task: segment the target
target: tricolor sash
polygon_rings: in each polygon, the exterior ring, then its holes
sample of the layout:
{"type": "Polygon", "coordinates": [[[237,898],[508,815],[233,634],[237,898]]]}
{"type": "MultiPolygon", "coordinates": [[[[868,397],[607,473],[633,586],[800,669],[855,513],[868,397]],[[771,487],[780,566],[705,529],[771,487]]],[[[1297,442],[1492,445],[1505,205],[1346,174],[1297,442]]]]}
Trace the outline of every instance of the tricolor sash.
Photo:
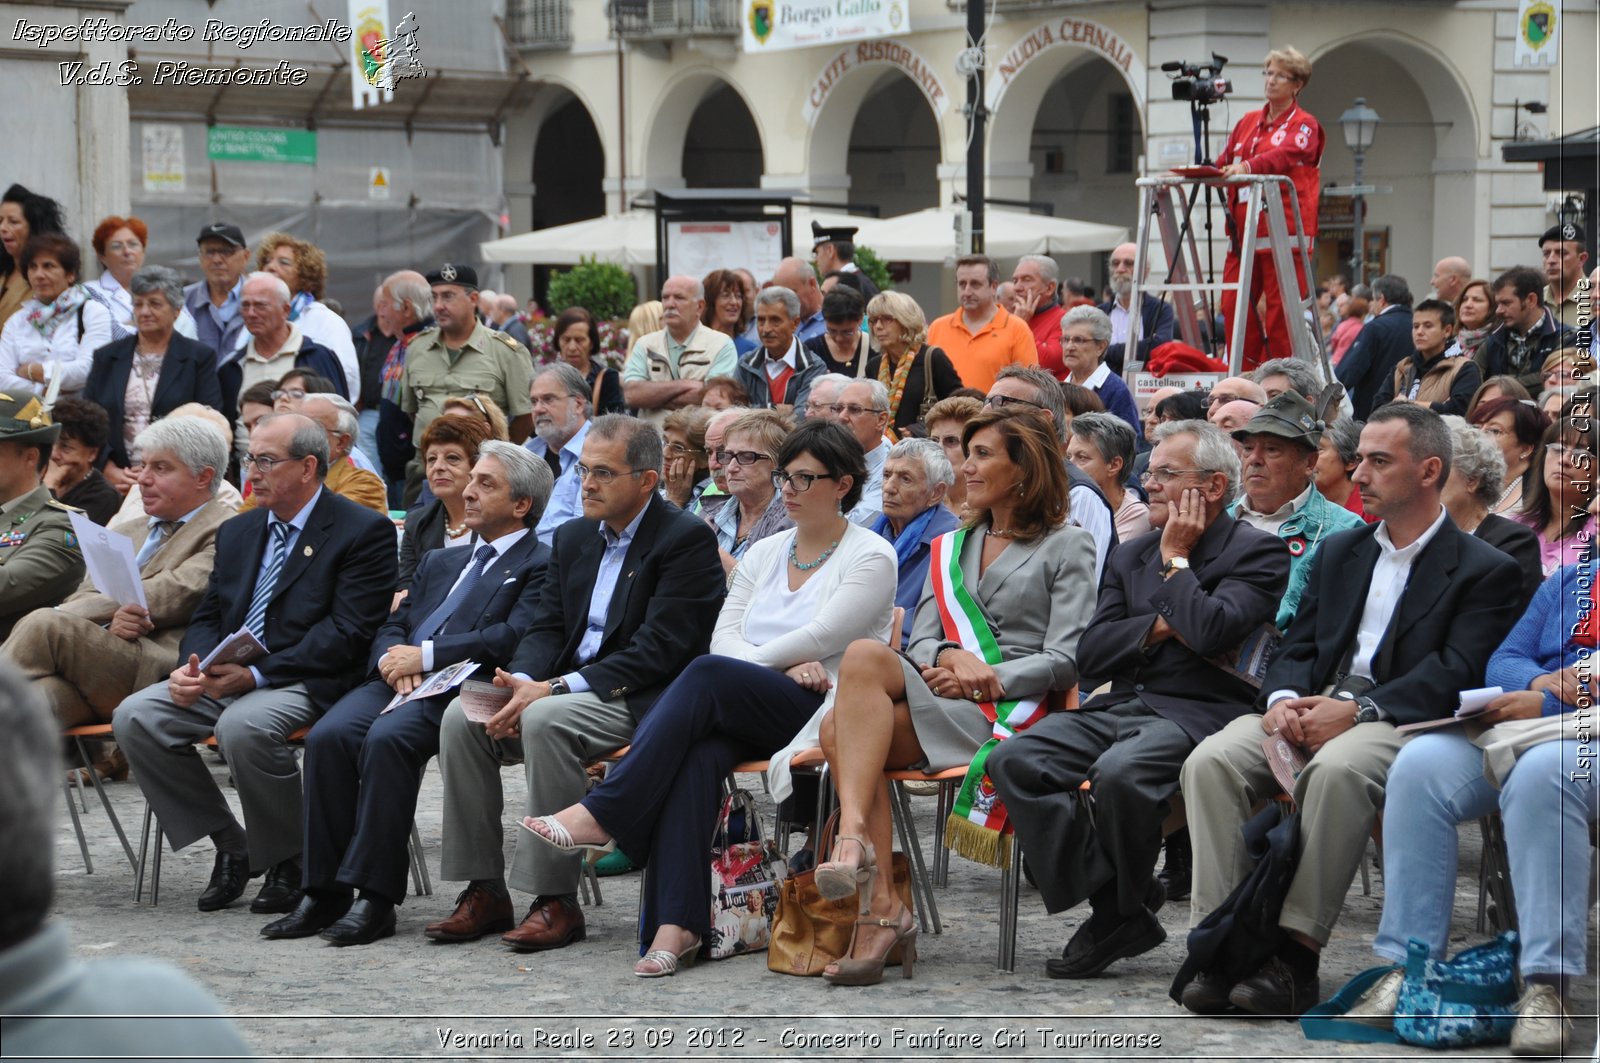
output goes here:
{"type": "MultiPolygon", "coordinates": [[[[974,755],[946,825],[946,845],[967,859],[999,867],[1008,867],[1009,847],[1001,845],[1002,836],[1013,831],[1004,807],[986,773],[986,760],[997,743],[1032,725],[1048,711],[1044,697],[978,703],[980,709],[992,725],[992,735],[974,755]]],[[[932,587],[939,610],[946,639],[975,654],[992,667],[1003,662],[998,643],[981,609],[964,585],[960,556],[968,531],[963,528],[934,539],[930,565],[932,587]]]]}

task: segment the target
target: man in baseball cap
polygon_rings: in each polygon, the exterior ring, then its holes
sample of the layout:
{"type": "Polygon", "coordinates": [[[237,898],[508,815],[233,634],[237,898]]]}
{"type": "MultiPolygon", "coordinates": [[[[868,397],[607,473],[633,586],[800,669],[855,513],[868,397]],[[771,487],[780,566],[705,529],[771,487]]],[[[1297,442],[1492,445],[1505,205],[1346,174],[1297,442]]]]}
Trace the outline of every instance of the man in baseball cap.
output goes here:
{"type": "Polygon", "coordinates": [[[56,605],[77,588],[84,578],[85,566],[68,515],[73,509],[54,500],[41,480],[60,430],[34,394],[14,396],[0,391],[0,640],[8,636],[15,623],[30,610],[56,605]]]}
{"type": "Polygon", "coordinates": [[[244,323],[240,313],[243,283],[249,256],[246,241],[240,228],[230,223],[216,222],[205,225],[197,235],[198,255],[204,279],[185,288],[185,310],[194,323],[190,336],[216,351],[219,366],[226,363],[243,342],[244,323]]]}
{"type": "MultiPolygon", "coordinates": [[[[1540,239],[1543,271],[1547,281],[1544,293],[1544,304],[1564,326],[1577,329],[1579,321],[1579,291],[1588,255],[1585,249],[1585,234],[1581,226],[1569,221],[1550,227],[1540,239]]],[[[1589,294],[1589,315],[1592,317],[1592,293],[1589,294]]]]}
{"type": "Polygon", "coordinates": [[[1275,621],[1280,631],[1289,628],[1310,574],[1311,559],[1318,545],[1332,533],[1363,525],[1361,517],[1325,499],[1316,488],[1314,479],[1323,425],[1310,401],[1291,389],[1266,402],[1244,426],[1231,433],[1241,448],[1242,471],[1241,496],[1230,509],[1235,518],[1283,539],[1291,556],[1290,580],[1275,621]]]}

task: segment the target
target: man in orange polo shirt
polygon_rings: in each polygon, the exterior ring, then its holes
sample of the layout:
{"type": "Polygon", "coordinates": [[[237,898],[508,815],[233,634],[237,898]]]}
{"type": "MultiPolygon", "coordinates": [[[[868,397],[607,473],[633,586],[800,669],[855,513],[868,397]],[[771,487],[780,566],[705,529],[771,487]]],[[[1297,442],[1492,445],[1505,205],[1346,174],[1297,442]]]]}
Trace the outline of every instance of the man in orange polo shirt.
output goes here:
{"type": "Polygon", "coordinates": [[[1000,276],[997,263],[986,255],[976,254],[959,258],[956,265],[957,292],[960,309],[933,322],[928,329],[928,343],[944,350],[966,386],[987,391],[1001,368],[1009,364],[1037,365],[1038,358],[1033,335],[1027,323],[1004,309],[995,299],[1000,276]]]}

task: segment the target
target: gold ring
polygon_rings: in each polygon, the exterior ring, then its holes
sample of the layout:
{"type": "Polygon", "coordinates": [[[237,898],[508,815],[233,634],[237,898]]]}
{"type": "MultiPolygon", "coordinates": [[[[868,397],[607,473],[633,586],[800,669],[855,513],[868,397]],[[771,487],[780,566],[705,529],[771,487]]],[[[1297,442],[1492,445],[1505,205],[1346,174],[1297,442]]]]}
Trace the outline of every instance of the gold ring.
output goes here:
{"type": "Polygon", "coordinates": [[[975,701],[981,699],[981,691],[982,690],[975,688],[972,695],[975,701]]]}

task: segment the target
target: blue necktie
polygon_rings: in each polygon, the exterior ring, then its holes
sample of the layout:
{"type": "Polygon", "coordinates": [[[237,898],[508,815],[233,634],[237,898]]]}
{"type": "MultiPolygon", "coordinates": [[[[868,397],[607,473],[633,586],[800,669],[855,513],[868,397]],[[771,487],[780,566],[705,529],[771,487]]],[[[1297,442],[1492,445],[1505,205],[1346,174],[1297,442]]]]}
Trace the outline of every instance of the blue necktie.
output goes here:
{"type": "Polygon", "coordinates": [[[256,582],[250,607],[246,617],[245,626],[264,644],[264,623],[266,610],[273,596],[276,584],[286,559],[288,538],[292,527],[287,522],[274,521],[271,526],[272,539],[270,560],[256,582]]]}
{"type": "Polygon", "coordinates": [[[481,577],[486,567],[495,557],[497,552],[493,546],[485,544],[476,550],[474,563],[463,580],[459,582],[442,603],[427,617],[416,631],[414,640],[419,645],[433,636],[447,622],[481,577]]]}
{"type": "Polygon", "coordinates": [[[136,567],[141,569],[168,539],[175,535],[182,526],[182,521],[158,521],[150,530],[146,540],[136,556],[136,567]]]}

